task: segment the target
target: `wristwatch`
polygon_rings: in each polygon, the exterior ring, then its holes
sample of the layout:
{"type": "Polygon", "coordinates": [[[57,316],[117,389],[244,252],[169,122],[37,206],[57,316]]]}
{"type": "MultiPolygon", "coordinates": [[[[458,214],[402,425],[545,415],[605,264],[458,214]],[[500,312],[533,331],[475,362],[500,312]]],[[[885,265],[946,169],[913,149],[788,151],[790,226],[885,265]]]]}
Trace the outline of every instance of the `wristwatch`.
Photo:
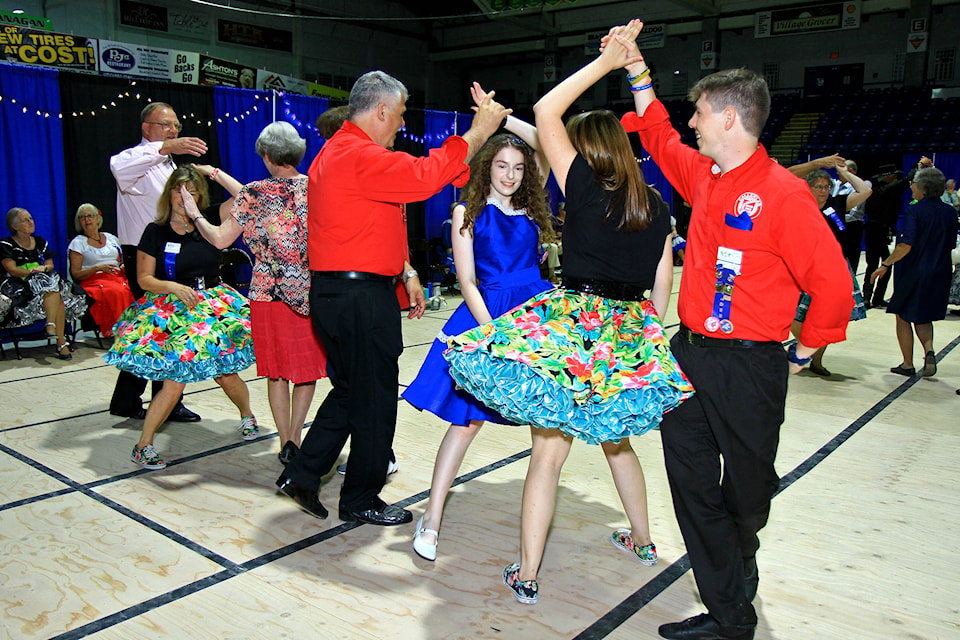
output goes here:
{"type": "Polygon", "coordinates": [[[405,272],[402,277],[404,284],[412,278],[418,276],[418,272],[414,269],[412,269],[405,272]]]}

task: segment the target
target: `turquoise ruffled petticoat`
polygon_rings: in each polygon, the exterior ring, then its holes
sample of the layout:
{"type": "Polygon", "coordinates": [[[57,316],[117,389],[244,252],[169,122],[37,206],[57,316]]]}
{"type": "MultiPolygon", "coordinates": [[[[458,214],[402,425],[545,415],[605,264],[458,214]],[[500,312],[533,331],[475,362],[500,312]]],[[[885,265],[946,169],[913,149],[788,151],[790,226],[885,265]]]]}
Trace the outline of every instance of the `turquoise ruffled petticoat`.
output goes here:
{"type": "Polygon", "coordinates": [[[103,357],[106,362],[139,377],[152,380],[172,380],[183,383],[199,382],[244,370],[255,362],[250,326],[249,304],[241,294],[226,284],[197,292],[201,301],[190,310],[173,294],[160,295],[148,293],[125,310],[114,327],[115,343],[103,357]]]}
{"type": "Polygon", "coordinates": [[[693,389],[671,352],[661,323],[651,302],[619,301],[569,290],[555,289],[539,294],[516,309],[492,321],[450,339],[444,356],[450,365],[450,374],[460,386],[512,422],[557,429],[593,445],[641,434],[659,425],[662,415],[692,395],[693,389]]]}

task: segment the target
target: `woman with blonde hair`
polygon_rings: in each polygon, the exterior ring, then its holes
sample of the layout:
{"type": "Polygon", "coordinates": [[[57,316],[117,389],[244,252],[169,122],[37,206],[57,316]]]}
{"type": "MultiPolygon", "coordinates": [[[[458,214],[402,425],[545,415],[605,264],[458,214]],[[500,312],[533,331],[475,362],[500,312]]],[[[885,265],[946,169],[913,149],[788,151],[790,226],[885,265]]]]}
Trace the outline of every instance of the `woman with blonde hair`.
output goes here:
{"type": "Polygon", "coordinates": [[[207,209],[209,195],[203,174],[193,165],[178,167],[167,181],[159,199],[157,220],[146,227],[138,246],[137,269],[139,284],[146,294],[122,314],[116,326],[116,342],[103,358],[107,363],[146,379],[163,381],[162,390],[154,395],[145,416],[141,435],[131,454],[132,461],[146,469],[162,469],[167,465],[153,445],[154,435],[176,405],[187,383],[215,379],[240,412],[239,430],[243,440],[257,439],[259,428],[251,408],[247,386],[237,374],[254,363],[253,343],[250,331],[250,310],[246,298],[220,280],[221,251],[203,238],[196,229],[197,209],[207,209]]]}
{"type": "Polygon", "coordinates": [[[79,206],[75,215],[75,228],[78,234],[69,244],[68,251],[70,275],[95,302],[90,308],[90,312],[102,335],[106,337],[112,337],[114,324],[123,312],[134,300],[123,266],[121,246],[117,237],[100,229],[103,223],[101,212],[92,204],[84,203],[79,206]]]}

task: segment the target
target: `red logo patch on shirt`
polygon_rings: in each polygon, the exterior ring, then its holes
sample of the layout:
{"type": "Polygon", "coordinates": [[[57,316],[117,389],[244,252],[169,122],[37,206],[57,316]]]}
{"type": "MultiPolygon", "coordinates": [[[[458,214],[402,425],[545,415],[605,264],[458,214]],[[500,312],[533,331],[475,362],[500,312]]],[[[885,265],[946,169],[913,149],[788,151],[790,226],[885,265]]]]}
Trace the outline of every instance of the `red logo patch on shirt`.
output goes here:
{"type": "Polygon", "coordinates": [[[738,215],[742,213],[747,213],[751,219],[755,219],[761,212],[763,204],[760,196],[752,192],[747,192],[740,195],[736,202],[735,209],[738,215]]]}

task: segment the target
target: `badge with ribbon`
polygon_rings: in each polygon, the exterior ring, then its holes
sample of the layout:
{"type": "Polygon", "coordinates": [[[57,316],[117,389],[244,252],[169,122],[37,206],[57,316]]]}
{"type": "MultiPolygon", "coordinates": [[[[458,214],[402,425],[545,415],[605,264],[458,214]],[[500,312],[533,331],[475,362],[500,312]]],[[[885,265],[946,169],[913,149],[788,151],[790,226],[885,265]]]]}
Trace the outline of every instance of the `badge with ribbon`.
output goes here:
{"type": "Polygon", "coordinates": [[[736,276],[741,273],[742,251],[719,246],[716,264],[716,281],[712,315],[705,320],[704,327],[707,332],[712,333],[719,331],[726,334],[732,333],[734,326],[730,319],[732,299],[732,293],[736,276]]]}
{"type": "Polygon", "coordinates": [[[166,242],[164,249],[164,272],[167,280],[172,281],[176,281],[176,271],[175,269],[176,259],[181,249],[181,244],[176,242],[166,242]]]}

